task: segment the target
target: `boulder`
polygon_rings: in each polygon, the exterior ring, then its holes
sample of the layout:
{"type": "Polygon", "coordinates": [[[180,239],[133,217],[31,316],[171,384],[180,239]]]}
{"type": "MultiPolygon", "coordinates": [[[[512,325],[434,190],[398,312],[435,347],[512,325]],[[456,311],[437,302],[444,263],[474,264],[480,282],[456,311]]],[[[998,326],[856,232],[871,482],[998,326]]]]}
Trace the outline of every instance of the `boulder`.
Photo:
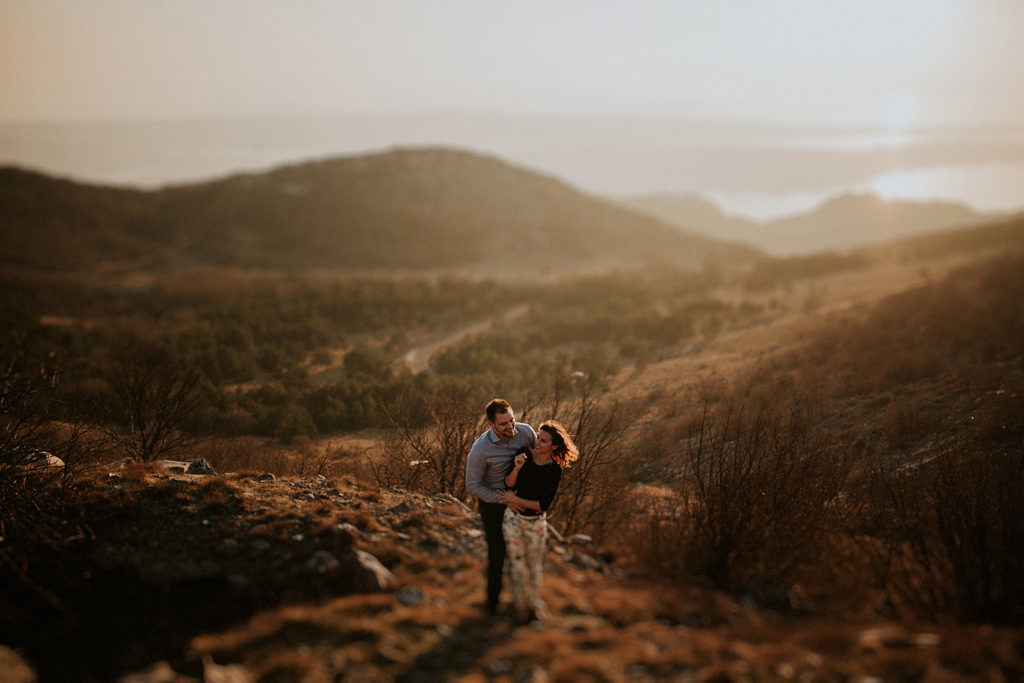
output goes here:
{"type": "Polygon", "coordinates": [[[180,474],[199,475],[210,475],[214,474],[214,470],[205,459],[200,458],[189,461],[163,460],[159,460],[154,463],[157,467],[164,469],[172,473],[180,474]]]}
{"type": "Polygon", "coordinates": [[[593,571],[600,571],[602,567],[601,563],[594,558],[586,554],[577,552],[573,554],[569,561],[574,566],[593,571]]]}
{"type": "Polygon", "coordinates": [[[42,470],[53,468],[57,469],[65,467],[64,461],[45,450],[16,444],[4,447],[0,454],[0,461],[11,464],[19,470],[26,471],[42,470]]]}
{"type": "Polygon", "coordinates": [[[188,466],[186,470],[186,474],[203,475],[210,475],[214,474],[214,470],[205,459],[200,458],[189,461],[188,466]]]}
{"type": "Polygon", "coordinates": [[[400,588],[396,596],[400,604],[407,606],[414,606],[422,604],[425,600],[426,596],[422,588],[415,586],[407,586],[400,588]]]}
{"type": "Polygon", "coordinates": [[[319,574],[332,573],[336,571],[340,566],[339,561],[329,552],[325,550],[319,550],[307,561],[306,565],[312,571],[319,574]]]}
{"type": "Polygon", "coordinates": [[[37,679],[35,672],[32,669],[21,657],[16,651],[4,645],[0,645],[0,681],[4,681],[8,683],[34,683],[37,679]]]}
{"type": "Polygon", "coordinates": [[[376,557],[369,553],[360,549],[355,549],[346,557],[345,568],[350,579],[353,589],[358,592],[374,592],[389,589],[395,582],[395,577],[376,557]]]}

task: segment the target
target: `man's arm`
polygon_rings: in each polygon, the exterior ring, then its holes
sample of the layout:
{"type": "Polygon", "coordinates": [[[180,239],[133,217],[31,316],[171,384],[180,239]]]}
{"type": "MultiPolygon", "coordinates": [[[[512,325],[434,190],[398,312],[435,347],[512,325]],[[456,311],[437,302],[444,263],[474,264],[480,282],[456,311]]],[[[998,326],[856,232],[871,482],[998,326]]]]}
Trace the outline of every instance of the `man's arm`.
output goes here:
{"type": "Polygon", "coordinates": [[[482,453],[472,449],[467,457],[466,478],[466,489],[472,495],[486,502],[495,503],[501,502],[499,492],[483,483],[486,472],[486,460],[482,453]]]}
{"type": "Polygon", "coordinates": [[[528,509],[537,512],[543,512],[544,510],[539,501],[529,500],[521,498],[509,490],[504,499],[505,504],[511,509],[517,512],[522,512],[528,509]]]}

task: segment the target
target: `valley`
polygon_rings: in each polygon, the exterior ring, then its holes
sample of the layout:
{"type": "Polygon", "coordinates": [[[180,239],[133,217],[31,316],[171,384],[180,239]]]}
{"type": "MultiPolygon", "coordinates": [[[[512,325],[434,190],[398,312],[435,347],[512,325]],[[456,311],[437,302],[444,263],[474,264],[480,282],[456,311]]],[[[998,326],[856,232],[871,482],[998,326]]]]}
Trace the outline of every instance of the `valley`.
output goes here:
{"type": "Polygon", "coordinates": [[[1016,216],[845,249],[779,257],[746,246],[695,237],[487,159],[422,153],[308,166],[157,193],[85,187],[8,173],[0,191],[9,200],[0,282],[5,368],[0,405],[0,580],[0,664],[30,680],[332,680],[344,675],[369,680],[761,680],[765,679],[1002,680],[1021,674],[1021,509],[1016,487],[1024,471],[1024,296],[1024,218],[1016,216]],[[541,627],[482,618],[482,532],[462,477],[467,446],[485,428],[480,409],[495,394],[511,399],[524,422],[559,419],[575,434],[583,455],[561,485],[547,560],[552,617],[541,627]],[[309,194],[374,181],[404,191],[291,212],[268,197],[299,177],[309,194]],[[493,180],[492,190],[465,195],[422,170],[428,160],[458,179],[469,168],[493,180]],[[507,223],[528,267],[491,267],[508,254],[476,250],[507,223]],[[322,217],[336,212],[349,218],[368,211],[361,229],[322,217]],[[548,198],[515,222],[533,192],[548,198]],[[503,186],[519,198],[488,209],[503,186]],[[399,227],[415,237],[386,253],[399,227]],[[358,238],[372,258],[345,251],[358,238]],[[358,167],[390,177],[360,181],[358,167]],[[431,257],[414,263],[405,246],[431,257]]]}

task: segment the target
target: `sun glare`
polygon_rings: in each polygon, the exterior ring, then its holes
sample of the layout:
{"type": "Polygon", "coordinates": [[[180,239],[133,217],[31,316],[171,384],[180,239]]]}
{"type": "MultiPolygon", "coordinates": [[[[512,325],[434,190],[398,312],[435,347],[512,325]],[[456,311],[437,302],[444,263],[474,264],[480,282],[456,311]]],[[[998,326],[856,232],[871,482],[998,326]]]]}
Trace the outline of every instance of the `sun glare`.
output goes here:
{"type": "Polygon", "coordinates": [[[884,124],[892,131],[900,131],[916,121],[917,107],[917,102],[914,96],[906,92],[896,92],[889,94],[884,103],[884,124]]]}
{"type": "Polygon", "coordinates": [[[920,173],[908,172],[893,172],[875,178],[869,188],[876,194],[885,199],[915,200],[920,201],[932,199],[932,188],[928,177],[920,173]]]}

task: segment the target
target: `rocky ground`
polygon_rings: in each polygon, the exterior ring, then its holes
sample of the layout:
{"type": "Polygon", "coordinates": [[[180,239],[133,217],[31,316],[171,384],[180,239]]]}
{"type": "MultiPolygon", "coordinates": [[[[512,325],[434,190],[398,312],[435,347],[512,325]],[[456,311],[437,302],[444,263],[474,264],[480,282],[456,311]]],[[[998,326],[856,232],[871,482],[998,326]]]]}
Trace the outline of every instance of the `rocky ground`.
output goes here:
{"type": "Polygon", "coordinates": [[[475,512],[455,498],[379,489],[350,479],[280,479],[268,474],[187,474],[168,464],[97,469],[87,476],[91,494],[80,538],[57,559],[44,590],[21,590],[4,599],[0,635],[0,680],[165,682],[320,681],[583,681],[710,680],[891,681],[1012,680],[1024,676],[1023,633],[994,627],[803,619],[782,616],[706,589],[656,586],[613,564],[588,537],[554,537],[549,544],[544,594],[552,613],[546,622],[515,627],[507,616],[487,617],[482,613],[484,539],[475,512]]]}

